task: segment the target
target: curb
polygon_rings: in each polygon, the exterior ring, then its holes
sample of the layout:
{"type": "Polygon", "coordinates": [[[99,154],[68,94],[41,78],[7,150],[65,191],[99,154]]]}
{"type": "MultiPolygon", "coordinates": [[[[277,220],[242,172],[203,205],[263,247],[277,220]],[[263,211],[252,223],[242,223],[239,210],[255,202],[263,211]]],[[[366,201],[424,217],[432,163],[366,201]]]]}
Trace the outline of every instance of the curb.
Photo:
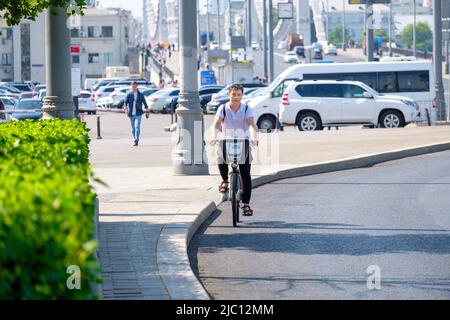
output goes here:
{"type": "MultiPolygon", "coordinates": [[[[188,255],[188,247],[192,237],[202,224],[216,209],[225,199],[212,188],[210,201],[194,201],[182,209],[162,230],[159,237],[157,247],[157,265],[161,279],[165,286],[171,299],[178,300],[210,300],[210,296],[192,271],[188,255]]],[[[365,167],[372,166],[378,163],[431,153],[450,150],[450,141],[395,150],[381,153],[376,153],[330,161],[300,166],[263,175],[252,179],[253,188],[272,182],[283,179],[365,167]]]]}

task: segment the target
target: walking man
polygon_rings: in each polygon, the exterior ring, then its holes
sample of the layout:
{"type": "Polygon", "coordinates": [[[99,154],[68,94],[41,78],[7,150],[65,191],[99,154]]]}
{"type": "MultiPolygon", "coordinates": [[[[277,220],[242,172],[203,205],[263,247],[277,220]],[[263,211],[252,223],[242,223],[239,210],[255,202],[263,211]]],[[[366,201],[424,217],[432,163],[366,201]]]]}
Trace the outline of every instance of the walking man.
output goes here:
{"type": "Polygon", "coordinates": [[[134,140],[134,146],[138,146],[140,135],[140,130],[142,117],[143,113],[142,104],[144,104],[147,118],[149,113],[147,102],[146,104],[145,96],[138,90],[138,85],[136,81],[131,84],[131,92],[128,93],[125,102],[124,109],[130,119],[131,123],[132,131],[132,136],[134,140]]]}

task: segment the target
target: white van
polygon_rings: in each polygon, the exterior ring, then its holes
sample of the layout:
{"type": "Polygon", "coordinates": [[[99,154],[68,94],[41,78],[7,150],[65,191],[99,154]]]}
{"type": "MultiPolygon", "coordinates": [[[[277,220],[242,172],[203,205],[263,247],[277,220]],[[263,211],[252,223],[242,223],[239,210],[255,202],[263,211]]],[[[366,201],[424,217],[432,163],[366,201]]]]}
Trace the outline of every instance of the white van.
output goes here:
{"type": "Polygon", "coordinates": [[[279,106],[282,95],[290,82],[302,80],[343,80],[360,81],[368,85],[381,94],[397,95],[408,97],[418,102],[420,109],[420,121],[427,120],[426,110],[429,111],[432,122],[436,121],[436,110],[432,103],[435,98],[434,83],[434,75],[431,61],[403,61],[401,62],[368,62],[346,63],[312,64],[297,64],[288,68],[277,77],[270,85],[266,93],[251,100],[248,104],[252,109],[258,129],[267,130],[273,130],[276,126],[280,111],[279,106]]]}

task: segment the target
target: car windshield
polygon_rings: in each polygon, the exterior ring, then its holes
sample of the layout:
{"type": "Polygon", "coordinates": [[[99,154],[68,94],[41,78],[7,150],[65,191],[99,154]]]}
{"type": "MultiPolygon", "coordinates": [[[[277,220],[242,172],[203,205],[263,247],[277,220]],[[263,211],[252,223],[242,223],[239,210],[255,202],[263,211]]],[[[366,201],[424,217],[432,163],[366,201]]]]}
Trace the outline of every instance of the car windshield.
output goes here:
{"type": "Polygon", "coordinates": [[[81,93],[80,96],[80,98],[87,99],[87,98],[91,98],[91,94],[87,93],[81,93]]]}
{"type": "Polygon", "coordinates": [[[268,88],[266,87],[262,87],[264,88],[259,88],[256,90],[246,95],[246,97],[253,97],[257,96],[264,95],[268,92],[268,88]]]}
{"type": "Polygon", "coordinates": [[[17,105],[17,109],[24,110],[30,110],[41,109],[41,101],[37,100],[35,101],[20,101],[17,105]]]}
{"type": "Polygon", "coordinates": [[[29,86],[25,84],[21,85],[23,84],[16,84],[14,85],[13,86],[13,87],[21,91],[32,91],[30,87],[31,86],[29,86]]]}

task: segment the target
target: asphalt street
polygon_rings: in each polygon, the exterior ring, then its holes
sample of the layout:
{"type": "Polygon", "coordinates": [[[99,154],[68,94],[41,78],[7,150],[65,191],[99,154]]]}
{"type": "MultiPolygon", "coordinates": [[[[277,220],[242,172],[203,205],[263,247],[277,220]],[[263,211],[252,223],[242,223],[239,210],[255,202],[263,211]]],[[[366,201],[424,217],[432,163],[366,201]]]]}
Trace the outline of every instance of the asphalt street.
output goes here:
{"type": "Polygon", "coordinates": [[[383,163],[370,167],[283,180],[254,189],[252,199],[255,216],[243,218],[244,222],[237,228],[232,228],[230,202],[223,203],[197,232],[190,245],[190,258],[193,268],[212,298],[217,299],[450,299],[450,152],[442,152],[383,163]]]}

